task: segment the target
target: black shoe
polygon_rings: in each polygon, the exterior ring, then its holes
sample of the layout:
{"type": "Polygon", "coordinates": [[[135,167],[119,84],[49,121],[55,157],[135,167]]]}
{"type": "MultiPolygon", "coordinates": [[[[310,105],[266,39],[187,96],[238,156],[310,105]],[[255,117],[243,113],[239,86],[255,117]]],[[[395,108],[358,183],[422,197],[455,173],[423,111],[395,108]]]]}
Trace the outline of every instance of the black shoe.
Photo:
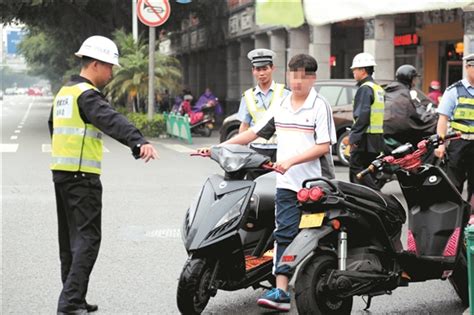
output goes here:
{"type": "Polygon", "coordinates": [[[86,309],[88,313],[94,312],[98,310],[98,305],[94,304],[90,304],[86,303],[86,309]]]}

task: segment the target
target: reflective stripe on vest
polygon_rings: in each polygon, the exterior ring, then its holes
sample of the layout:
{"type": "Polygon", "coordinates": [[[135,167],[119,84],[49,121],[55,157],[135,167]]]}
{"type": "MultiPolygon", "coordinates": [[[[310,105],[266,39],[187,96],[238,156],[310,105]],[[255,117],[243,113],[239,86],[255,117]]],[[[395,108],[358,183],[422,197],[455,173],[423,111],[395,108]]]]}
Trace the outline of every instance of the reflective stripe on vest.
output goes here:
{"type": "Polygon", "coordinates": [[[264,106],[260,107],[257,107],[257,102],[255,98],[254,89],[249,89],[244,92],[245,101],[248,111],[252,118],[254,123],[255,124],[264,117],[266,111],[272,107],[274,103],[278,102],[278,99],[282,97],[284,89],[284,84],[275,84],[275,88],[272,95],[269,105],[267,110],[264,106]]]}
{"type": "MultiPolygon", "coordinates": [[[[279,84],[275,83],[275,88],[272,95],[269,105],[267,110],[264,106],[260,107],[257,107],[257,101],[255,98],[254,89],[249,89],[244,92],[245,101],[248,111],[252,118],[254,123],[255,124],[265,116],[266,111],[270,109],[274,104],[278,102],[283,95],[284,89],[285,88],[283,84],[279,84]]],[[[258,138],[251,143],[266,144],[277,144],[276,135],[275,133],[270,139],[258,138]]]]}
{"type": "Polygon", "coordinates": [[[458,83],[456,87],[458,96],[457,101],[457,105],[453,115],[453,119],[450,123],[450,126],[454,129],[460,131],[465,134],[474,134],[474,97],[466,89],[463,84],[458,83]]]}
{"type": "Polygon", "coordinates": [[[384,106],[384,92],[383,88],[373,82],[367,81],[360,86],[366,85],[372,88],[374,96],[374,101],[371,105],[370,118],[370,124],[367,129],[366,133],[371,134],[383,134],[384,106]]]}
{"type": "Polygon", "coordinates": [[[53,103],[53,126],[52,149],[52,160],[50,168],[53,170],[70,171],[74,172],[79,171],[97,174],[101,174],[101,163],[103,150],[102,143],[102,135],[101,131],[91,124],[85,123],[81,118],[77,101],[81,94],[88,90],[93,89],[98,90],[93,86],[87,83],[80,83],[76,85],[63,87],[56,96],[53,103]]]}

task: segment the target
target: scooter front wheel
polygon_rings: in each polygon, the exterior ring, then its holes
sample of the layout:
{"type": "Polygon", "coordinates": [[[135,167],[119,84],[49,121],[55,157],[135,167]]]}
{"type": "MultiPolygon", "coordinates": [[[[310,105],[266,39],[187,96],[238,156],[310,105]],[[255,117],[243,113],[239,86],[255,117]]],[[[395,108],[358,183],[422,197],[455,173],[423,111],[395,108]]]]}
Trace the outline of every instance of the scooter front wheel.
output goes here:
{"type": "Polygon", "coordinates": [[[329,270],[333,269],[337,269],[337,262],[336,258],[329,255],[315,255],[310,262],[306,264],[303,270],[301,270],[295,284],[295,296],[297,308],[299,314],[328,315],[335,315],[350,314],[352,309],[353,299],[352,297],[342,299],[338,298],[324,290],[324,283],[328,275],[329,270]]]}
{"type": "Polygon", "coordinates": [[[189,258],[184,266],[179,280],[177,292],[177,304],[179,311],[183,314],[199,314],[203,312],[209,301],[212,295],[210,288],[212,275],[213,266],[204,258],[189,258]]]}

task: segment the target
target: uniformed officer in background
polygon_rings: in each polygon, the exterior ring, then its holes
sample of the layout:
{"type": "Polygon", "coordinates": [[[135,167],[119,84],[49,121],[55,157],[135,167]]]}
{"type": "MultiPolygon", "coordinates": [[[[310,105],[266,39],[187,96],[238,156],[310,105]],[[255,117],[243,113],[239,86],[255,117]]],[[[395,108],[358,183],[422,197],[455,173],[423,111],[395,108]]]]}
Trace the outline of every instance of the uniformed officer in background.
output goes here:
{"type": "MultiPolygon", "coordinates": [[[[289,90],[285,88],[284,84],[279,84],[272,80],[272,75],[275,69],[273,62],[275,54],[272,50],[266,49],[254,49],[248,53],[247,57],[251,61],[252,67],[252,74],[257,82],[256,86],[245,91],[242,96],[238,114],[238,118],[241,122],[238,133],[242,133],[262,119],[266,112],[273,106],[277,106],[281,103],[281,99],[285,97],[289,94],[289,90]]],[[[268,140],[259,138],[250,144],[251,148],[260,153],[271,157],[272,161],[276,161],[276,138],[275,136],[268,140]]]]}
{"type": "Polygon", "coordinates": [[[467,178],[468,184],[468,200],[473,204],[474,176],[474,54],[470,54],[463,58],[465,61],[466,78],[460,80],[448,87],[442,97],[439,105],[437,111],[439,115],[437,127],[437,134],[446,135],[448,128],[448,121],[453,131],[458,131],[462,133],[461,139],[450,142],[446,149],[444,145],[435,150],[435,154],[439,157],[444,157],[445,151],[448,153],[447,174],[457,188],[459,192],[463,191],[464,182],[467,178]]]}
{"type": "Polygon", "coordinates": [[[358,89],[354,98],[353,107],[353,111],[354,123],[350,130],[349,141],[351,147],[350,162],[350,181],[354,183],[359,183],[374,189],[380,190],[372,176],[365,176],[359,181],[356,177],[357,173],[368,167],[373,160],[384,150],[383,128],[384,114],[384,92],[383,88],[376,84],[372,77],[376,65],[374,57],[371,54],[363,52],[356,55],[353,60],[351,68],[354,78],[357,82],[358,89]]]}
{"type": "Polygon", "coordinates": [[[51,167],[55,189],[57,209],[59,245],[61,268],[61,275],[63,286],[58,303],[57,314],[84,314],[98,310],[98,306],[86,303],[86,296],[90,274],[98,255],[101,239],[102,188],[100,179],[102,155],[102,132],[131,148],[134,157],[143,159],[147,162],[158,157],[156,150],[148,143],[139,130],[132,125],[125,117],[113,109],[99,89],[105,86],[112,79],[112,66],[119,66],[118,60],[119,56],[117,47],[114,42],[104,36],[92,36],[85,40],[76,55],[81,58],[82,67],[79,75],[72,76],[69,82],[61,88],[55,98],[48,123],[52,141],[52,160],[51,167]]]}

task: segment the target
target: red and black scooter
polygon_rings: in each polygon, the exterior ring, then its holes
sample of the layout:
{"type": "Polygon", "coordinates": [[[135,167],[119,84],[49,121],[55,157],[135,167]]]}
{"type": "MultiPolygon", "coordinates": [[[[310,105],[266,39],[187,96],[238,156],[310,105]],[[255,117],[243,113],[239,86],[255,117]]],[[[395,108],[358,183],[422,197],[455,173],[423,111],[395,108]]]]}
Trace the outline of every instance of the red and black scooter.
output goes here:
{"type": "Polygon", "coordinates": [[[462,236],[471,211],[470,204],[463,199],[443,170],[436,166],[422,163],[422,157],[430,150],[450,139],[458,138],[459,134],[451,133],[444,137],[434,135],[418,143],[416,151],[410,144],[403,145],[392,151],[391,155],[378,158],[359,176],[380,171],[387,165],[397,166],[396,175],[408,206],[407,212],[395,196],[381,193],[364,186],[340,181],[317,178],[306,180],[298,194],[302,214],[300,232],[281,257],[281,263],[295,269],[299,266],[295,275],[295,296],[299,314],[347,314],[351,313],[353,296],[367,296],[367,310],[372,297],[387,294],[398,287],[406,286],[410,283],[435,279],[449,279],[463,303],[468,306],[468,289],[466,249],[462,236]],[[402,226],[406,220],[406,212],[409,218],[407,251],[403,249],[400,239],[402,226]]]}

